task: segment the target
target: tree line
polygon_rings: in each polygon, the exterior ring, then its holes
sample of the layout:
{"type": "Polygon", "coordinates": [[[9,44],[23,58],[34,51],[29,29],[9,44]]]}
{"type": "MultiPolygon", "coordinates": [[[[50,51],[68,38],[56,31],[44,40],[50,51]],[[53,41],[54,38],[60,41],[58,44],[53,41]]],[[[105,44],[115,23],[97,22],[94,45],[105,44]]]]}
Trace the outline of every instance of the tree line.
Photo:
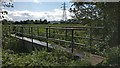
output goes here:
{"type": "Polygon", "coordinates": [[[3,26],[5,24],[49,24],[51,22],[46,20],[47,19],[41,20],[42,19],[38,20],[30,20],[18,21],[8,21],[5,19],[3,20],[2,21],[3,26]]]}

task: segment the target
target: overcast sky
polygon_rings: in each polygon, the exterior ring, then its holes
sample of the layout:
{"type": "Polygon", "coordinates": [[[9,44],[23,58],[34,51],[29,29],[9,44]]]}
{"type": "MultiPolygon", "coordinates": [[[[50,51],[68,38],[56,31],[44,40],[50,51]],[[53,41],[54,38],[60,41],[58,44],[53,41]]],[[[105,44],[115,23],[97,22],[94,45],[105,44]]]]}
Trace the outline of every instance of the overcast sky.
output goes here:
{"type": "MultiPolygon", "coordinates": [[[[25,2],[16,2],[12,3],[14,4],[14,7],[12,8],[5,8],[8,12],[8,16],[6,16],[7,19],[16,21],[25,20],[29,20],[27,19],[31,20],[34,19],[32,20],[46,19],[50,21],[50,20],[54,21],[52,20],[61,20],[62,19],[62,15],[63,13],[62,8],[61,8],[63,3],[64,3],[64,1],[62,2],[40,2],[35,0],[32,2],[33,1],[25,2]]],[[[69,9],[71,5],[70,6],[70,2],[66,2],[67,8],[66,6],[67,10],[66,10],[67,18],[70,19],[71,17],[70,16],[70,12],[68,10],[69,9]]]]}
{"type": "Polygon", "coordinates": [[[68,19],[72,18],[70,16],[70,12],[67,10],[69,9],[71,5],[70,4],[70,0],[60,0],[62,1],[58,0],[50,0],[52,1],[48,0],[44,1],[46,0],[17,0],[13,2],[14,6],[13,8],[4,8],[8,11],[8,15],[6,17],[7,19],[15,21],[26,20],[33,20],[46,19],[50,21],[57,20],[55,21],[60,20],[62,19],[62,15],[63,13],[62,8],[61,8],[63,3],[66,2],[67,7],[65,8],[67,8],[66,13],[67,13],[67,17],[68,19]]]}
{"type": "MultiPolygon", "coordinates": [[[[63,13],[62,8],[61,8],[63,3],[66,2],[67,7],[65,8],[67,8],[66,12],[67,16],[67,19],[71,19],[70,12],[67,10],[70,8],[71,4],[70,1],[72,0],[14,0],[13,5],[14,3],[14,7],[12,8],[6,8],[4,9],[8,11],[8,15],[5,17],[9,20],[17,21],[24,20],[29,20],[27,19],[32,20],[46,19],[50,21],[57,20],[55,21],[60,20],[62,19],[62,15],[63,13]]],[[[89,1],[91,0],[87,0],[85,1],[89,1]]],[[[116,0],[112,0],[114,1],[116,0]]]]}

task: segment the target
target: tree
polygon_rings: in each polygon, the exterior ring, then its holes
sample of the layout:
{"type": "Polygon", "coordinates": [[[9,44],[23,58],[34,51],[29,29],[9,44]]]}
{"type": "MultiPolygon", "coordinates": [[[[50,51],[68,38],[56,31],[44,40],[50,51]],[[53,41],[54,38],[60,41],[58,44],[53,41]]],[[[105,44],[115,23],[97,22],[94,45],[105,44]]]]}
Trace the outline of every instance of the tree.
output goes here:
{"type": "Polygon", "coordinates": [[[71,9],[70,7],[70,12],[74,13],[74,19],[78,19],[78,21],[86,22],[86,25],[95,26],[103,26],[104,28],[104,32],[105,38],[107,41],[108,43],[109,41],[109,45],[114,46],[119,44],[117,44],[118,42],[118,28],[117,28],[119,17],[118,17],[120,10],[119,12],[120,8],[119,9],[120,5],[120,2],[74,2],[72,5],[71,9]]]}
{"type": "MultiPolygon", "coordinates": [[[[103,26],[104,28],[103,33],[104,31],[104,36],[105,40],[109,43],[106,45],[105,46],[110,46],[107,48],[106,49],[104,53],[106,53],[107,56],[105,57],[109,58],[104,62],[103,61],[103,66],[104,64],[108,66],[108,65],[115,66],[120,66],[119,62],[120,60],[119,61],[120,57],[120,45],[119,47],[120,43],[119,40],[119,36],[118,36],[120,33],[117,32],[120,32],[119,27],[120,29],[119,24],[120,26],[119,20],[120,16],[119,18],[120,8],[119,9],[120,5],[120,2],[99,2],[95,3],[91,2],[93,3],[89,3],[95,5],[97,9],[98,8],[100,10],[100,14],[101,18],[96,19],[91,22],[91,25],[94,26],[103,26]],[[95,23],[92,23],[93,22],[95,23]]],[[[76,3],[72,4],[75,6],[78,5],[76,6],[81,5],[79,6],[86,4],[84,3],[76,3]]],[[[81,12],[76,11],[74,12],[76,13],[78,12],[79,13],[81,12]]],[[[81,16],[76,15],[74,16],[78,16],[78,18],[81,16]]],[[[80,11],[80,10],[75,7],[75,9],[79,10],[80,11]]],[[[85,24],[88,25],[88,24],[89,23],[85,24]]],[[[87,9],[86,7],[85,10],[87,9]]],[[[105,49],[104,47],[103,48],[105,49]]]]}
{"type": "Polygon", "coordinates": [[[8,24],[8,21],[5,19],[3,19],[2,22],[2,24],[8,24]]]}
{"type": "Polygon", "coordinates": [[[97,7],[95,4],[96,3],[88,2],[74,2],[71,8],[70,7],[70,12],[74,14],[73,18],[74,16],[74,19],[78,19],[76,20],[81,21],[84,23],[90,23],[94,21],[92,20],[101,19],[101,10],[98,8],[97,7]]]}
{"type": "Polygon", "coordinates": [[[118,39],[118,28],[119,14],[120,10],[119,12],[120,8],[119,9],[120,5],[120,2],[108,2],[104,3],[96,3],[97,6],[102,9],[103,13],[103,22],[100,24],[103,24],[105,28],[106,32],[105,33],[107,34],[109,41],[108,41],[110,46],[114,46],[118,45],[116,46],[120,45],[117,43],[119,42],[118,39]]]}
{"type": "Polygon", "coordinates": [[[4,0],[0,0],[0,20],[1,20],[5,19],[5,15],[9,13],[8,12],[4,10],[2,10],[2,7],[10,7],[8,8],[13,7],[14,7],[12,3],[12,0],[7,0],[9,1],[4,0]]]}
{"type": "Polygon", "coordinates": [[[47,20],[45,20],[47,19],[43,20],[43,24],[48,24],[47,20]]]}

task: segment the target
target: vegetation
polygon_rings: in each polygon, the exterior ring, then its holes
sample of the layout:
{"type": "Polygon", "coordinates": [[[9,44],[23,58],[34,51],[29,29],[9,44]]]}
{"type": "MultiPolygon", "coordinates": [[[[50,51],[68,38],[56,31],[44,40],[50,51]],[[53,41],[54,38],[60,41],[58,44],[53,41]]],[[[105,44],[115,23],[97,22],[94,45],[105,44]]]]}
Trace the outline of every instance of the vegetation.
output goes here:
{"type": "Polygon", "coordinates": [[[90,62],[89,64],[88,59],[82,59],[84,60],[76,59],[74,56],[74,55],[68,53],[63,51],[54,50],[46,51],[46,48],[38,51],[39,50],[35,50],[37,49],[30,51],[26,51],[28,50],[30,50],[25,47],[26,46],[19,45],[15,45],[15,38],[12,38],[13,41],[11,41],[12,45],[9,44],[10,42],[9,41],[7,38],[5,41],[9,42],[7,45],[6,43],[6,46],[4,45],[3,44],[4,48],[2,54],[3,54],[2,56],[3,62],[3,66],[86,66],[90,65],[90,62]],[[21,48],[24,49],[24,48],[27,50],[21,50],[21,48]],[[9,46],[9,50],[8,48],[9,46]]]}
{"type": "MultiPolygon", "coordinates": [[[[27,47],[23,46],[20,45],[20,43],[16,44],[17,43],[15,39],[16,38],[11,38],[12,41],[10,42],[9,40],[10,38],[6,36],[6,38],[4,38],[3,43],[3,49],[4,47],[3,53],[4,54],[4,53],[9,54],[12,56],[13,55],[17,56],[15,55],[17,55],[18,58],[23,57],[20,59],[23,60],[22,58],[25,58],[27,60],[25,57],[26,56],[32,57],[31,56],[31,55],[33,56],[32,52],[33,53],[34,53],[38,55],[39,57],[38,52],[40,52],[39,54],[41,55],[42,52],[42,55],[44,55],[43,53],[47,54],[46,58],[47,56],[50,57],[48,53],[53,54],[54,54],[54,53],[58,55],[54,55],[55,56],[54,57],[58,57],[59,52],[60,53],[61,57],[65,55],[68,55],[69,57],[73,57],[67,53],[63,54],[65,53],[58,51],[60,52],[57,51],[47,52],[44,50],[40,51],[36,51],[37,50],[35,49],[34,49],[35,51],[34,51],[27,49],[27,47]],[[6,50],[6,49],[10,49],[10,50],[6,50]],[[12,50],[12,55],[11,53],[12,50]],[[8,52],[10,51],[10,53],[8,52]],[[22,56],[21,55],[22,53],[22,56]]],[[[78,47],[81,48],[80,51],[83,50],[83,51],[87,51],[92,53],[101,55],[108,58],[101,63],[97,65],[105,65],[106,67],[106,65],[110,66],[108,65],[118,66],[119,64],[118,65],[118,60],[116,59],[119,59],[119,53],[120,51],[118,47],[111,47],[107,45],[106,46],[102,45],[104,46],[98,45],[92,45],[91,47],[89,46],[78,47]],[[113,55],[114,53],[114,57],[113,55]]],[[[55,66],[58,65],[60,66],[62,65],[66,66],[75,64],[76,67],[76,65],[79,66],[77,65],[81,66],[84,65],[82,66],[86,65],[84,66],[89,66],[91,65],[88,60],[87,58],[86,60],[86,57],[84,61],[79,61],[79,62],[76,60],[72,58],[68,58],[68,61],[67,59],[65,64],[62,64],[64,63],[60,61],[57,58],[55,61],[55,62],[53,62],[47,65],[53,66],[54,64],[55,66]],[[56,60],[57,61],[58,60],[58,63],[59,64],[56,64],[56,60]],[[73,60],[74,61],[76,61],[72,63],[74,64],[71,64],[73,60]],[[61,62],[60,64],[59,61],[60,62],[61,62]]],[[[3,58],[3,60],[7,60],[2,64],[4,65],[5,63],[5,66],[10,64],[6,63],[9,62],[5,57],[9,56],[7,55],[5,55],[6,56],[2,55],[5,56],[3,58]]],[[[14,61],[11,60],[10,62],[12,66],[13,65],[16,63],[14,62],[15,60],[14,58],[14,61]]],[[[46,61],[50,60],[49,59],[45,61],[46,62],[40,65],[44,65],[47,66],[44,64],[49,63],[46,61]]],[[[40,28],[40,31],[41,33],[44,32],[46,31],[40,28]]],[[[65,33],[62,31],[58,31],[58,35],[59,34],[65,33]]],[[[36,64],[34,65],[38,64],[39,66],[39,62],[37,60],[36,63],[33,64],[33,65],[36,64]]],[[[31,59],[30,59],[26,62],[31,62],[31,59]]],[[[28,67],[30,65],[28,64],[32,65],[30,63],[27,63],[28,67]]],[[[34,34],[36,34],[36,32],[34,29],[34,34]]],[[[61,44],[62,46],[66,44],[61,44]]],[[[42,28],[46,26],[46,25],[43,26],[42,24],[43,27],[42,28]]],[[[64,37],[59,37],[62,38],[64,39],[64,37]]],[[[22,64],[22,61],[19,63],[22,64]]],[[[62,27],[65,25],[61,25],[62,27]]],[[[85,33],[81,34],[81,35],[85,35],[83,34],[85,33]]],[[[21,66],[24,66],[25,62],[24,64],[21,66]]],[[[75,24],[72,25],[76,26],[75,24]]],[[[53,57],[54,56],[52,55],[51,57],[53,57]]],[[[26,32],[27,32],[27,31],[25,28],[26,32]]],[[[57,45],[59,44],[57,43],[56,43],[57,45]]],[[[7,57],[10,58],[12,57],[7,57]]],[[[54,24],[53,26],[55,26],[54,24]]],[[[38,37],[37,39],[39,39],[38,37]]],[[[19,40],[18,42],[20,42],[19,40]]],[[[78,33],[79,35],[79,32],[78,33]]],[[[43,35],[44,37],[44,34],[43,35]]],[[[17,64],[16,65],[17,67],[17,64]]]]}
{"type": "MultiPolygon", "coordinates": [[[[92,3],[84,2],[74,2],[71,8],[70,9],[71,12],[74,13],[74,19],[76,19],[82,23],[87,25],[94,26],[103,26],[104,28],[103,33],[104,31],[104,37],[107,42],[108,43],[104,46],[102,46],[103,52],[108,59],[106,61],[106,65],[115,66],[113,65],[117,66],[115,65],[119,66],[118,62],[120,58],[119,56],[120,54],[119,55],[120,50],[119,49],[119,44],[120,46],[118,39],[119,41],[118,37],[119,33],[118,35],[118,28],[119,14],[120,10],[119,12],[120,8],[119,10],[120,4],[119,6],[120,2],[100,2],[102,3],[98,2],[90,2],[92,3]],[[107,47],[106,49],[104,48],[107,47]]],[[[96,31],[93,33],[97,33],[96,31]]]]}
{"type": "Polygon", "coordinates": [[[66,54],[68,53],[62,52],[58,52],[54,51],[56,52],[52,51],[54,52],[39,51],[34,51],[30,53],[26,54],[27,53],[15,54],[14,53],[14,52],[10,50],[4,50],[3,53],[3,66],[86,66],[90,65],[90,63],[84,60],[80,61],[81,60],[76,60],[72,59],[73,56],[66,54]]]}
{"type": "Polygon", "coordinates": [[[120,2],[100,2],[102,3],[98,2],[90,2],[92,3],[84,2],[74,2],[73,5],[74,6],[70,8],[70,10],[73,14],[74,12],[74,19],[78,19],[77,20],[82,22],[83,23],[87,25],[94,26],[101,26],[105,27],[104,32],[106,40],[109,41],[109,45],[111,46],[115,46],[119,44],[117,44],[118,40],[118,34],[117,36],[118,32],[118,19],[119,21],[118,17],[119,18],[118,16],[120,11],[119,10],[119,6],[120,6],[119,4],[120,2]]]}
{"type": "Polygon", "coordinates": [[[1,20],[5,19],[5,15],[9,13],[6,10],[2,10],[3,9],[3,7],[9,7],[10,8],[14,7],[12,3],[12,0],[7,0],[7,1],[6,0],[0,0],[0,22],[1,20]],[[2,8],[1,8],[2,7],[2,8]]]}
{"type": "MultiPolygon", "coordinates": [[[[47,26],[58,26],[62,27],[71,26],[88,26],[97,27],[101,26],[104,27],[104,30],[95,30],[95,29],[92,31],[93,35],[93,37],[102,37],[101,33],[105,34],[103,36],[105,38],[104,42],[94,42],[97,44],[93,44],[90,46],[80,46],[76,47],[81,49],[80,50],[100,55],[106,58],[104,61],[94,66],[120,66],[120,49],[118,41],[118,27],[117,29],[118,22],[119,4],[120,2],[114,3],[109,2],[109,3],[104,2],[100,3],[94,3],[78,2],[74,2],[72,7],[70,8],[70,12],[74,13],[73,20],[67,20],[70,21],[64,24],[48,24],[47,20],[42,20],[44,21],[38,20],[34,20],[36,21],[30,20],[23,21],[19,22],[10,22],[10,23],[16,24],[23,23],[19,25],[28,26],[36,26],[36,24],[41,24],[37,26],[39,26],[42,28],[38,28],[39,32],[42,33],[41,36],[45,36],[44,31],[45,33],[45,29],[43,29],[47,26]],[[75,23],[73,23],[73,21],[78,21],[75,23]],[[29,22],[33,24],[28,24],[29,22]],[[68,24],[70,22],[73,24],[68,24]]],[[[16,41],[16,39],[8,36],[6,35],[4,35],[5,34],[5,30],[8,31],[8,28],[5,28],[7,29],[3,30],[3,37],[2,43],[3,47],[3,57],[2,55],[3,62],[3,66],[91,66],[91,64],[88,60],[88,56],[80,60],[75,58],[73,55],[62,51],[54,50],[50,50],[50,52],[49,52],[44,49],[38,51],[35,47],[31,52],[27,47],[21,45],[17,45],[15,41],[16,41]],[[10,39],[12,40],[10,43],[10,39]]],[[[64,31],[59,31],[61,30],[56,31],[52,30],[51,31],[53,34],[51,34],[51,37],[55,37],[63,40],[66,38],[62,36],[58,36],[58,34],[64,34],[64,31]],[[57,34],[57,36],[53,33],[56,32],[57,34]]],[[[75,31],[75,35],[78,36],[78,35],[84,37],[86,36],[86,32],[84,31],[78,32],[80,31],[75,31]]],[[[85,40],[81,40],[79,37],[75,38],[75,41],[79,42],[84,43],[87,41],[85,40]]],[[[4,27],[8,21],[4,20],[3,19],[4,27]]],[[[28,33],[28,29],[24,29],[24,32],[28,33]]],[[[35,28],[33,32],[35,34],[37,34],[37,32],[35,28]]],[[[55,43],[59,45],[58,41],[53,43],[55,44],[55,43]]],[[[44,41],[46,40],[37,38],[35,38],[44,41]]],[[[65,46],[65,43],[59,44],[65,46]]],[[[68,41],[72,38],[68,37],[68,41]]],[[[69,36],[72,33],[68,33],[69,36]]],[[[19,30],[20,31],[21,31],[20,27],[19,30]]],[[[49,41],[50,43],[52,42],[50,41],[49,41]]]]}

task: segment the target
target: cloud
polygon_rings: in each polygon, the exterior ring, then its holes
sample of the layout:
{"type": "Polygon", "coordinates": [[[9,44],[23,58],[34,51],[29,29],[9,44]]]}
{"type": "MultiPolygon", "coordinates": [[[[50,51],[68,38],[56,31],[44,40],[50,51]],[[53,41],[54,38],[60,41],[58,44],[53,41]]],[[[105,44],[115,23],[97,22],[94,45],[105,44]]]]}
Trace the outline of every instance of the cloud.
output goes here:
{"type": "MultiPolygon", "coordinates": [[[[62,10],[58,9],[54,9],[53,11],[49,11],[39,12],[27,11],[29,10],[20,11],[16,10],[12,11],[8,11],[8,16],[9,20],[19,21],[22,20],[29,20],[27,19],[32,20],[46,19],[50,21],[57,20],[61,20],[62,18],[62,12],[63,14],[62,10]]],[[[68,11],[66,11],[67,17],[68,19],[72,18],[70,16],[70,12],[68,11]]]]}
{"type": "Polygon", "coordinates": [[[34,0],[34,3],[39,3],[39,1],[38,0],[34,0]]]}
{"type": "Polygon", "coordinates": [[[36,2],[34,1],[43,2],[70,2],[72,0],[14,0],[14,2],[36,2]]]}

